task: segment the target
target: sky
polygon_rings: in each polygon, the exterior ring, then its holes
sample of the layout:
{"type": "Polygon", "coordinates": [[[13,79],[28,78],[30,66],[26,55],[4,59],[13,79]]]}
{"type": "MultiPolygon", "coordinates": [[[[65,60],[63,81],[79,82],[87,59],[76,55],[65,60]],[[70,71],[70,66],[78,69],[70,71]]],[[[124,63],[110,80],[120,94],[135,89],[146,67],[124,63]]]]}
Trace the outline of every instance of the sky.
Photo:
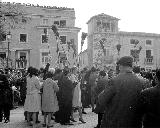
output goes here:
{"type": "MultiPolygon", "coordinates": [[[[79,34],[79,43],[80,41],[81,32],[86,32],[87,34],[87,21],[93,16],[102,13],[116,17],[120,19],[119,24],[119,31],[137,32],[156,33],[160,34],[160,0],[2,0],[2,2],[8,2],[25,3],[36,4],[48,6],[66,7],[70,8],[74,8],[75,10],[76,19],[75,26],[81,28],[81,30],[79,34]]],[[[86,49],[87,45],[86,40],[85,43],[82,50],[86,49]]]]}

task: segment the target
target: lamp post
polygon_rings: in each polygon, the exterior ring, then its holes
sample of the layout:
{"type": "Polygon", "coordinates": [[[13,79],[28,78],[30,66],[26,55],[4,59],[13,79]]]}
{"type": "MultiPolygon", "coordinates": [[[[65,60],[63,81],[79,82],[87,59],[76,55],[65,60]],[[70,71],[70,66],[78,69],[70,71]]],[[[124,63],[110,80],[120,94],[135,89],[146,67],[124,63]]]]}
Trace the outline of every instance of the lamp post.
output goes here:
{"type": "Polygon", "coordinates": [[[9,30],[9,33],[7,35],[7,39],[8,43],[7,50],[8,54],[7,52],[8,55],[7,56],[7,70],[9,67],[9,57],[10,45],[11,34],[9,30]]]}

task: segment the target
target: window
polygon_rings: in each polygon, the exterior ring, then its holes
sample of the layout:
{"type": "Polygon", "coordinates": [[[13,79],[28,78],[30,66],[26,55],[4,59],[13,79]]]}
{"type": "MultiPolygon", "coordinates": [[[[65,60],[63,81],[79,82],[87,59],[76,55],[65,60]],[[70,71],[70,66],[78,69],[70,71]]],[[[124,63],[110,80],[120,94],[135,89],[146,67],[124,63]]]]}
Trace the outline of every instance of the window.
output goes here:
{"type": "Polygon", "coordinates": [[[98,28],[101,24],[101,21],[98,21],[97,24],[98,28]]]}
{"type": "Polygon", "coordinates": [[[60,63],[61,63],[67,60],[66,54],[62,52],[60,52],[59,55],[60,59],[60,63]]]}
{"type": "Polygon", "coordinates": [[[47,34],[48,33],[47,28],[44,28],[43,30],[44,34],[47,34]]]}
{"type": "Polygon", "coordinates": [[[60,27],[65,27],[66,25],[66,20],[60,20],[60,27]]]}
{"type": "Polygon", "coordinates": [[[66,20],[61,20],[59,21],[54,21],[54,24],[61,27],[65,27],[66,25],[66,20]]]}
{"type": "Polygon", "coordinates": [[[44,65],[44,66],[48,63],[50,62],[49,56],[49,52],[42,52],[41,56],[42,54],[42,58],[41,62],[42,60],[42,65],[44,65]]]}
{"type": "Polygon", "coordinates": [[[20,42],[27,42],[27,34],[20,34],[20,42]]]}
{"type": "Polygon", "coordinates": [[[6,53],[4,52],[0,52],[0,58],[5,59],[6,57],[6,53]]]}
{"type": "Polygon", "coordinates": [[[25,52],[20,52],[20,58],[25,59],[26,59],[27,53],[25,52]]]}
{"type": "Polygon", "coordinates": [[[107,23],[103,22],[102,23],[103,28],[105,28],[107,25],[107,23]]]}
{"type": "Polygon", "coordinates": [[[110,23],[106,23],[106,29],[109,30],[110,30],[110,23]]]}
{"type": "Polygon", "coordinates": [[[66,36],[60,36],[60,37],[62,44],[66,44],[66,36]]]}
{"type": "Polygon", "coordinates": [[[152,58],[153,57],[152,52],[152,50],[146,50],[146,58],[152,58]]]}
{"type": "Polygon", "coordinates": [[[152,45],[152,41],[150,40],[146,40],[146,45],[152,45]]]}
{"type": "Polygon", "coordinates": [[[130,44],[137,45],[139,42],[137,39],[130,39],[130,44]]]}
{"type": "Polygon", "coordinates": [[[58,26],[59,26],[59,21],[54,21],[54,24],[58,26]]]}
{"type": "Polygon", "coordinates": [[[113,23],[111,23],[111,29],[113,33],[115,30],[115,24],[113,23]]]}
{"type": "Polygon", "coordinates": [[[48,24],[48,19],[43,19],[43,24],[46,25],[48,24]]]}
{"type": "Polygon", "coordinates": [[[22,23],[27,23],[27,20],[23,18],[22,19],[22,23]]]}
{"type": "Polygon", "coordinates": [[[44,34],[43,36],[42,34],[42,43],[48,43],[48,35],[44,34]]]}

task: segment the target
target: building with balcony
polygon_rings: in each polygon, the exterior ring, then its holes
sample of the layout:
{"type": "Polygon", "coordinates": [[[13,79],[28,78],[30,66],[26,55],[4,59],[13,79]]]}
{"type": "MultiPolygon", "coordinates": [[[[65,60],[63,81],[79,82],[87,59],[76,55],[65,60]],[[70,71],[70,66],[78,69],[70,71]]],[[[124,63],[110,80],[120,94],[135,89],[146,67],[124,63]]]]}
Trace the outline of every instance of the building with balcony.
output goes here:
{"type": "MultiPolygon", "coordinates": [[[[5,60],[9,53],[9,57],[10,60],[9,67],[18,68],[26,68],[30,66],[36,67],[38,68],[43,67],[49,62],[51,65],[51,67],[55,67],[62,64],[62,65],[66,64],[66,58],[67,60],[67,66],[71,66],[76,65],[78,52],[78,33],[81,29],[75,26],[75,11],[73,8],[44,6],[34,5],[29,4],[11,3],[1,3],[1,8],[7,8],[7,6],[15,8],[19,11],[22,11],[22,18],[18,19],[20,15],[13,17],[15,18],[14,23],[10,21],[10,16],[1,14],[4,18],[10,22],[10,24],[5,24],[4,29],[5,33],[0,43],[0,57],[2,61],[1,66],[5,66],[6,62],[5,60]],[[59,38],[57,39],[52,29],[52,25],[56,25],[58,28],[59,38]],[[13,37],[9,40],[7,40],[6,36],[9,31],[13,37]],[[9,52],[8,51],[8,42],[9,44],[9,52]]],[[[4,9],[4,11],[10,12],[8,9],[8,11],[4,9]]]]}
{"type": "Polygon", "coordinates": [[[119,58],[126,55],[131,55],[134,59],[135,66],[136,65],[138,65],[148,70],[153,69],[160,68],[160,34],[149,33],[139,32],[129,32],[119,31],[118,24],[119,19],[115,17],[107,15],[103,13],[102,14],[96,15],[90,18],[88,22],[87,21],[88,27],[88,35],[87,40],[88,47],[87,45],[88,65],[90,67],[95,66],[95,67],[104,69],[106,67],[115,68],[116,63],[119,58]]]}

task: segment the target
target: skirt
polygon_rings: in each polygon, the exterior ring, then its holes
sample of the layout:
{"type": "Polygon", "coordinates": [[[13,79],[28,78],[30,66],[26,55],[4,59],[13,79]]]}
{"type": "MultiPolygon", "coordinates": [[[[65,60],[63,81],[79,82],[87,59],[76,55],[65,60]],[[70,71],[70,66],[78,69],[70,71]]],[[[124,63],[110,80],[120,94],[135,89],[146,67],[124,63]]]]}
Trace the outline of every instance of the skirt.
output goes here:
{"type": "Polygon", "coordinates": [[[41,109],[41,97],[39,93],[35,93],[27,95],[26,96],[24,107],[24,111],[31,112],[39,112],[41,109]]]}

